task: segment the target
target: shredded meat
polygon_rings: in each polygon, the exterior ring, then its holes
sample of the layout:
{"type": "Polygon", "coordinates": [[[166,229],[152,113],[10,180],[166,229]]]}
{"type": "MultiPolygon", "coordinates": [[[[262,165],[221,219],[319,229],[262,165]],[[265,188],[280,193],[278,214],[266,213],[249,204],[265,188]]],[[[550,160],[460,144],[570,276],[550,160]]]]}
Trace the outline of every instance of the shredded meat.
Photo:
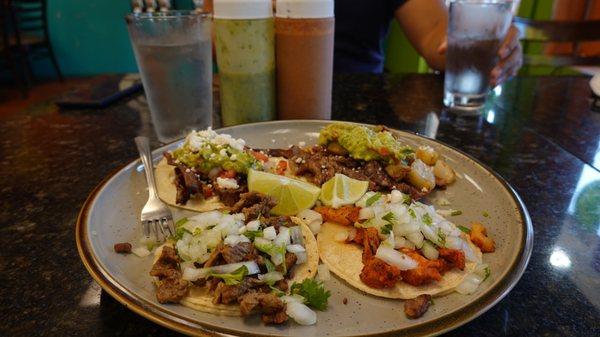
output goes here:
{"type": "Polygon", "coordinates": [[[169,152],[165,152],[164,155],[168,164],[174,166],[176,191],[177,189],[176,200],[176,204],[186,204],[192,195],[202,193],[206,196],[207,189],[208,187],[206,182],[202,178],[193,168],[189,168],[181,163],[177,163],[169,152]]]}
{"type": "Polygon", "coordinates": [[[385,262],[375,257],[373,257],[364,262],[363,260],[364,266],[359,277],[367,286],[378,289],[383,288],[392,288],[397,282],[401,280],[401,273],[400,269],[385,262]]]}
{"type": "Polygon", "coordinates": [[[422,294],[413,299],[406,300],[404,303],[404,311],[407,317],[411,319],[421,318],[427,311],[431,303],[431,295],[427,294],[422,294]]]}
{"type": "Polygon", "coordinates": [[[245,277],[239,284],[235,285],[227,285],[223,282],[219,282],[214,290],[213,303],[218,304],[220,303],[225,304],[229,304],[239,302],[240,297],[248,292],[254,288],[259,288],[263,286],[263,282],[251,277],[245,277]]]}
{"type": "Polygon", "coordinates": [[[297,257],[296,255],[292,253],[286,252],[285,257],[285,261],[286,269],[288,273],[289,274],[292,269],[293,268],[297,261],[297,257]]]}
{"type": "Polygon", "coordinates": [[[219,185],[213,182],[213,187],[214,193],[218,196],[220,201],[225,205],[230,207],[235,205],[240,199],[243,194],[247,193],[247,184],[238,180],[239,187],[235,189],[223,188],[219,187],[219,185]]]}
{"type": "Polygon", "coordinates": [[[240,195],[238,200],[231,208],[232,213],[237,213],[241,212],[244,213],[246,221],[249,221],[258,218],[260,215],[267,216],[269,215],[271,209],[276,205],[276,201],[272,198],[266,195],[255,192],[248,192],[240,195]]]}
{"type": "Polygon", "coordinates": [[[418,268],[402,271],[401,273],[403,281],[414,286],[418,286],[429,283],[433,281],[439,281],[442,277],[442,273],[449,269],[447,263],[443,259],[429,260],[427,259],[414,250],[406,248],[402,248],[401,251],[413,259],[418,263],[418,268]]]}
{"type": "Polygon", "coordinates": [[[223,243],[219,243],[213,250],[210,255],[206,262],[204,263],[203,267],[209,267],[217,265],[219,265],[221,260],[221,255],[223,247],[223,243]]]}
{"type": "Polygon", "coordinates": [[[122,243],[118,243],[114,244],[114,249],[116,253],[123,254],[127,254],[131,253],[132,246],[130,243],[126,242],[122,243]]]}
{"type": "Polygon", "coordinates": [[[319,206],[314,208],[314,210],[322,215],[324,221],[328,221],[347,226],[353,225],[359,219],[360,207],[348,206],[343,206],[338,208],[334,208],[325,206],[319,206]]]}
{"type": "Polygon", "coordinates": [[[297,146],[292,146],[287,149],[268,149],[264,151],[270,155],[268,156],[278,157],[282,157],[287,159],[291,159],[292,157],[296,155],[300,152],[301,148],[297,146]]]}
{"type": "Polygon", "coordinates": [[[447,262],[450,270],[454,267],[464,271],[465,265],[465,257],[464,252],[459,250],[454,249],[442,248],[438,248],[439,256],[447,262]]]}
{"type": "Polygon", "coordinates": [[[358,244],[363,246],[362,260],[364,264],[375,255],[380,244],[380,240],[378,230],[372,226],[367,228],[357,228],[356,233],[352,241],[358,244]]]}
{"type": "Polygon", "coordinates": [[[276,230],[278,233],[281,226],[289,227],[293,227],[296,225],[290,220],[292,219],[288,216],[275,216],[273,217],[269,217],[261,219],[261,222],[266,226],[273,226],[276,230]]]}
{"type": "Polygon", "coordinates": [[[282,324],[289,318],[285,312],[287,306],[277,296],[271,293],[251,292],[244,294],[239,300],[241,314],[245,316],[250,314],[255,309],[259,309],[262,313],[261,319],[266,324],[282,324]]]}
{"type": "Polygon", "coordinates": [[[152,276],[158,277],[159,280],[156,292],[157,300],[161,303],[177,303],[188,294],[189,288],[189,282],[185,280],[181,279],[181,272],[179,266],[179,258],[174,248],[168,246],[164,246],[158,259],[154,264],[150,272],[151,277],[152,276]]]}
{"type": "Polygon", "coordinates": [[[483,253],[495,252],[495,243],[492,239],[487,236],[487,232],[485,227],[480,223],[473,223],[470,234],[470,239],[476,246],[480,248],[483,253]]]}
{"type": "Polygon", "coordinates": [[[251,242],[243,242],[237,244],[234,246],[230,246],[226,245],[221,248],[221,254],[223,258],[227,264],[253,260],[258,256],[258,252],[251,242]]]}

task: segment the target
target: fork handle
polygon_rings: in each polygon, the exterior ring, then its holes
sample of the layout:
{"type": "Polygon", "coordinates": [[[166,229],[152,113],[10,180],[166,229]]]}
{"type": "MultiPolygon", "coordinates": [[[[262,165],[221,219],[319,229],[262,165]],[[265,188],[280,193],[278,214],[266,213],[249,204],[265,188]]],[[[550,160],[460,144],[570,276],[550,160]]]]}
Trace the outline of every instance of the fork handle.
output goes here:
{"type": "Polygon", "coordinates": [[[139,137],[135,137],[135,142],[137,146],[139,152],[140,158],[143,164],[149,192],[150,197],[158,198],[156,185],[155,181],[151,150],[148,137],[137,136],[139,137]]]}

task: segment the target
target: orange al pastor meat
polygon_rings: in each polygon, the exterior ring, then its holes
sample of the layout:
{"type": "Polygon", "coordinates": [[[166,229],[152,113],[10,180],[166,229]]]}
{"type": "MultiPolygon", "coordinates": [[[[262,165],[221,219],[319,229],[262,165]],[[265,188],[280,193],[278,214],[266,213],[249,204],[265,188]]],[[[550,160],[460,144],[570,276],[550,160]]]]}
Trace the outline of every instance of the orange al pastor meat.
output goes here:
{"type": "Polygon", "coordinates": [[[364,265],[359,278],[368,286],[374,288],[392,288],[397,282],[401,280],[401,272],[398,268],[387,263],[375,257],[373,257],[364,262],[363,260],[364,265]]]}
{"type": "Polygon", "coordinates": [[[380,244],[379,234],[376,228],[372,227],[367,228],[357,228],[356,233],[354,237],[351,241],[363,246],[363,250],[362,259],[363,263],[364,263],[375,255],[380,244]]]}
{"type": "Polygon", "coordinates": [[[348,226],[353,224],[358,221],[360,209],[359,207],[349,206],[343,206],[339,208],[333,208],[324,206],[314,207],[315,211],[321,214],[325,222],[332,222],[348,226]]]}
{"type": "Polygon", "coordinates": [[[401,251],[413,259],[418,263],[418,268],[402,271],[401,274],[403,281],[414,286],[418,286],[429,283],[433,281],[440,281],[442,278],[442,273],[449,269],[446,261],[441,259],[429,260],[424,257],[414,250],[406,248],[402,248],[401,251]]]}
{"type": "Polygon", "coordinates": [[[438,248],[440,258],[444,259],[449,265],[450,269],[454,267],[464,271],[465,265],[465,257],[464,252],[455,249],[443,248],[438,248]]]}
{"type": "Polygon", "coordinates": [[[470,235],[471,241],[478,247],[480,248],[483,253],[495,252],[495,243],[492,239],[487,236],[487,232],[485,227],[480,223],[476,222],[472,224],[470,235]]]}

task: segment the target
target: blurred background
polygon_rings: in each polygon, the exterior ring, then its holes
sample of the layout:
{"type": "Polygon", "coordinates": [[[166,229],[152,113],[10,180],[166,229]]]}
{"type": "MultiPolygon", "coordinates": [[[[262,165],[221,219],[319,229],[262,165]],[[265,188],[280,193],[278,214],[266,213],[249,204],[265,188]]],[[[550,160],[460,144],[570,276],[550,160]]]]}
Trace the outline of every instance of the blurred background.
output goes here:
{"type": "MultiPolygon", "coordinates": [[[[15,27],[10,22],[10,16],[15,14],[4,9],[2,14],[3,36],[3,57],[0,78],[3,87],[15,86],[15,77],[22,76],[33,85],[52,79],[59,78],[61,73],[64,77],[79,77],[110,73],[136,73],[137,69],[123,17],[131,11],[131,2],[126,0],[1,0],[6,3],[11,2],[24,12],[16,14],[23,16],[31,15],[32,19],[29,24],[38,24],[48,29],[28,30],[26,20],[21,20],[15,27]],[[30,73],[23,75],[17,74],[23,71],[19,64],[13,65],[6,61],[6,54],[12,50],[13,56],[17,52],[15,64],[26,60],[25,70],[30,73]],[[19,30],[21,46],[15,51],[14,29],[19,30]],[[56,66],[48,54],[47,46],[51,48],[55,56],[56,66]],[[48,32],[45,40],[44,32],[48,32]]],[[[600,19],[600,0],[524,0],[515,2],[515,14],[520,17],[537,20],[561,20],[580,21],[600,19]]],[[[386,71],[391,73],[408,72],[426,72],[430,71],[425,63],[410,45],[395,21],[391,27],[386,43],[386,71]]],[[[548,43],[523,41],[525,54],[532,55],[575,54],[587,56],[600,54],[600,42],[585,42],[578,45],[571,43],[548,43]]],[[[597,71],[595,67],[583,67],[540,65],[523,67],[521,74],[528,75],[590,73],[597,71]]],[[[178,9],[186,9],[193,8],[192,0],[172,0],[172,7],[178,9]]]]}

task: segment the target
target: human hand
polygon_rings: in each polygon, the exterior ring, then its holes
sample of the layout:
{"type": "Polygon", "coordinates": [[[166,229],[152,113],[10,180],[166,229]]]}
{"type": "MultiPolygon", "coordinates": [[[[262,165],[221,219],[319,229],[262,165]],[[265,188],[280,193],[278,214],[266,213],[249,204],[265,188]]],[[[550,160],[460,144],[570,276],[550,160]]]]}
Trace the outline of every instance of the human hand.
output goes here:
{"type": "Polygon", "coordinates": [[[497,64],[491,72],[490,81],[491,86],[495,86],[504,82],[517,74],[518,70],[521,68],[523,60],[522,47],[519,41],[519,31],[513,24],[509,29],[506,37],[499,48],[498,55],[499,59],[497,64]]]}

